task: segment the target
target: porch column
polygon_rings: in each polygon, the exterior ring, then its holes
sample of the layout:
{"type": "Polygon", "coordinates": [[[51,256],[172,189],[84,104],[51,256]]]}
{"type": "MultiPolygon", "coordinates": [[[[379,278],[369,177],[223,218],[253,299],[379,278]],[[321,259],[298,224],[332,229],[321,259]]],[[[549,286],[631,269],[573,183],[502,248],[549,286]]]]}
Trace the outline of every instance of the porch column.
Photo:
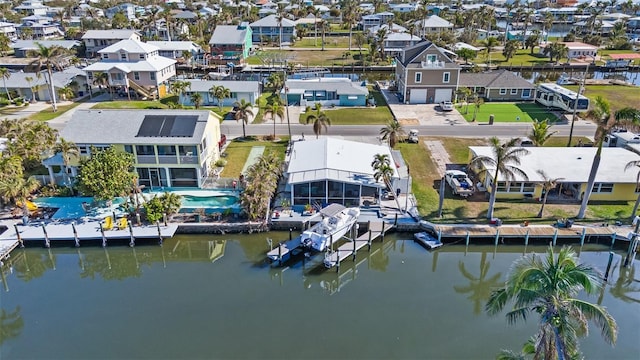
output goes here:
{"type": "MultiPolygon", "coordinates": [[[[167,187],[172,187],[171,182],[170,173],[171,175],[169,168],[160,168],[161,170],[165,172],[166,179],[167,183],[167,187]]],[[[198,183],[200,184],[199,180],[198,178],[198,183]]]]}
{"type": "Polygon", "coordinates": [[[52,166],[50,165],[46,165],[46,167],[48,171],[50,179],[50,184],[55,185],[57,185],[52,166]]]}

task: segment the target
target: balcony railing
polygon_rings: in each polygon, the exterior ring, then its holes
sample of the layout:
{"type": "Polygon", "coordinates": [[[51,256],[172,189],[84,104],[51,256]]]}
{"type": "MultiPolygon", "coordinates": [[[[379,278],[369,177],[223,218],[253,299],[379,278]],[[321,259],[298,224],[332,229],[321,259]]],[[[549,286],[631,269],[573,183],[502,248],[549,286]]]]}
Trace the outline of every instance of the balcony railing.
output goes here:
{"type": "Polygon", "coordinates": [[[177,156],[175,155],[158,155],[158,163],[163,164],[177,164],[178,162],[177,156]]]}
{"type": "Polygon", "coordinates": [[[127,80],[125,79],[120,80],[111,78],[110,80],[110,84],[114,86],[127,86],[127,80]]]}
{"type": "Polygon", "coordinates": [[[432,61],[434,62],[428,61],[424,61],[422,62],[421,63],[421,67],[424,68],[444,68],[445,66],[445,62],[443,61],[432,61]]]}
{"type": "Polygon", "coordinates": [[[182,155],[184,156],[180,156],[180,163],[183,164],[197,164],[198,162],[198,158],[197,156],[189,155],[182,155]]]}
{"type": "Polygon", "coordinates": [[[137,163],[140,164],[155,164],[157,163],[155,155],[137,155],[137,163]]]}

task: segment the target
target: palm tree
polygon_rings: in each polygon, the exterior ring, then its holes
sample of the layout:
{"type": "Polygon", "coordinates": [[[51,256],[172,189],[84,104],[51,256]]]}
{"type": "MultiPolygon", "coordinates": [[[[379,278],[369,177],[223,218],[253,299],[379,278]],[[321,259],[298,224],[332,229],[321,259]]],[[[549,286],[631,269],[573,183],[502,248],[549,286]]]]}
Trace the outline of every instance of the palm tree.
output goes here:
{"type": "MultiPolygon", "coordinates": [[[[393,192],[393,186],[391,182],[391,179],[395,172],[393,167],[391,165],[391,161],[388,154],[376,154],[371,164],[374,171],[374,178],[376,182],[382,179],[388,191],[393,192]]],[[[401,207],[397,196],[394,197],[398,209],[401,209],[401,207]]]]}
{"type": "Polygon", "coordinates": [[[491,53],[494,47],[495,47],[500,43],[497,39],[493,37],[490,37],[481,42],[484,47],[485,45],[485,50],[487,54],[488,58],[489,66],[491,66],[491,53]]]}
{"type": "MultiPolygon", "coordinates": [[[[624,171],[637,167],[639,168],[637,175],[636,182],[636,188],[640,187],[640,160],[629,161],[625,166],[624,171]]],[[[638,208],[640,204],[640,192],[637,199],[635,203],[631,214],[631,218],[634,218],[638,208]]]]}
{"type": "Polygon", "coordinates": [[[556,187],[561,180],[564,180],[564,178],[551,178],[542,170],[537,170],[537,173],[543,178],[542,187],[542,199],[541,197],[542,204],[538,214],[537,215],[538,218],[542,218],[543,214],[544,208],[546,204],[549,192],[556,187]]]}
{"type": "Polygon", "coordinates": [[[283,75],[277,72],[272,72],[267,79],[267,86],[273,89],[275,94],[279,94],[280,90],[281,91],[285,84],[284,85],[283,75]]]}
{"type": "Polygon", "coordinates": [[[201,105],[203,100],[203,96],[198,92],[193,92],[190,96],[190,100],[194,105],[196,109],[199,109],[201,105]]]}
{"type": "Polygon", "coordinates": [[[55,153],[61,153],[64,167],[65,181],[68,187],[71,188],[71,182],[69,178],[69,165],[71,161],[71,157],[77,157],[79,154],[79,149],[75,143],[68,141],[61,137],[55,147],[55,153]]]}
{"type": "Polygon", "coordinates": [[[108,73],[104,72],[94,72],[93,75],[93,85],[95,85],[99,87],[100,88],[104,87],[103,86],[107,88],[109,92],[111,100],[113,100],[113,95],[111,87],[109,83],[109,77],[108,73]]]}
{"type": "Polygon", "coordinates": [[[532,124],[532,129],[528,136],[528,140],[529,138],[535,146],[543,146],[546,141],[553,135],[558,131],[549,132],[552,125],[550,125],[549,119],[541,120],[536,120],[532,124]]]}
{"type": "Polygon", "coordinates": [[[597,127],[596,132],[597,149],[589,175],[588,181],[582,199],[581,207],[577,216],[578,219],[583,219],[585,215],[588,202],[592,192],[601,159],[601,154],[605,135],[609,132],[612,126],[616,124],[627,125],[636,125],[640,124],[640,110],[629,107],[624,108],[615,112],[613,123],[610,120],[610,106],[608,101],[599,96],[596,97],[595,106],[592,111],[592,117],[596,122],[597,127]]]}
{"type": "Polygon", "coordinates": [[[281,103],[279,102],[274,102],[266,106],[265,113],[265,115],[269,114],[270,115],[273,122],[273,137],[275,140],[276,136],[276,126],[275,117],[278,116],[282,123],[282,121],[284,117],[284,109],[281,103]]]}
{"type": "Polygon", "coordinates": [[[222,112],[223,104],[223,99],[227,98],[231,96],[231,92],[230,89],[225,87],[221,85],[217,86],[214,85],[213,87],[209,89],[209,91],[217,101],[217,103],[219,107],[220,112],[222,112]]]}
{"type": "Polygon", "coordinates": [[[406,133],[404,129],[400,123],[393,119],[392,119],[387,122],[385,127],[381,128],[380,133],[382,140],[387,140],[391,148],[394,148],[399,141],[401,137],[405,137],[406,133]]]}
{"type": "Polygon", "coordinates": [[[507,182],[516,180],[516,176],[528,180],[527,174],[515,165],[520,165],[520,157],[529,154],[528,150],[518,146],[520,139],[514,138],[502,145],[496,136],[490,139],[493,156],[477,155],[472,158],[469,165],[474,169],[478,169],[478,176],[485,177],[490,176],[489,171],[494,170],[491,180],[491,190],[489,206],[487,214],[487,219],[492,219],[498,184],[500,174],[507,182]]]}
{"type": "Polygon", "coordinates": [[[8,179],[0,185],[0,194],[3,198],[12,200],[14,204],[22,210],[23,216],[24,218],[28,218],[29,214],[29,210],[27,205],[27,201],[30,196],[34,192],[40,187],[40,183],[33,177],[26,179],[22,177],[14,177],[8,179]]]}
{"type": "Polygon", "coordinates": [[[0,69],[0,77],[2,78],[6,94],[9,101],[12,101],[9,90],[8,89],[5,81],[11,77],[11,73],[10,72],[7,68],[3,67],[1,68],[0,69]]]}
{"type": "Polygon", "coordinates": [[[474,97],[474,111],[473,115],[472,122],[475,122],[476,120],[477,114],[480,108],[484,103],[484,99],[480,96],[477,93],[474,97]]]}
{"type": "Polygon", "coordinates": [[[168,216],[175,214],[182,206],[182,196],[175,193],[169,192],[164,192],[160,197],[161,202],[163,206],[163,212],[168,216]]]}
{"type": "Polygon", "coordinates": [[[494,315],[502,311],[508,303],[513,303],[513,309],[506,314],[507,319],[510,324],[526,319],[528,315],[540,315],[539,329],[535,337],[535,352],[534,359],[566,359],[579,357],[578,336],[588,334],[588,320],[593,321],[598,327],[604,340],[610,344],[615,344],[617,336],[617,325],[612,316],[601,306],[574,297],[582,290],[591,295],[602,287],[598,271],[589,265],[580,263],[574,251],[569,247],[563,247],[558,253],[556,258],[552,245],[543,258],[532,253],[515,261],[503,287],[493,291],[485,309],[489,315],[494,315]]]}
{"type": "Polygon", "coordinates": [[[191,82],[187,81],[181,81],[180,80],[173,82],[171,85],[171,89],[173,93],[177,94],[181,105],[184,105],[184,102],[183,93],[191,88],[191,82]]]}
{"type": "Polygon", "coordinates": [[[245,125],[248,124],[249,118],[254,115],[253,111],[253,107],[251,103],[246,101],[244,98],[239,101],[234,102],[233,106],[237,109],[235,115],[236,122],[242,120],[243,134],[243,138],[246,138],[245,125]]]}
{"type": "Polygon", "coordinates": [[[15,311],[9,312],[3,308],[0,311],[0,345],[6,340],[19,336],[24,326],[24,321],[21,314],[21,310],[20,306],[16,306],[15,311]]]}
{"type": "Polygon", "coordinates": [[[331,124],[331,120],[325,112],[321,111],[321,104],[316,102],[315,107],[315,114],[310,114],[311,109],[308,105],[305,110],[305,114],[309,114],[306,119],[306,124],[313,123],[313,131],[317,139],[322,132],[323,127],[327,133],[328,128],[331,124]]]}
{"type": "Polygon", "coordinates": [[[67,49],[57,45],[48,47],[44,46],[40,43],[36,42],[37,49],[29,51],[29,56],[37,58],[29,64],[29,67],[35,70],[35,72],[40,72],[43,66],[47,69],[48,81],[45,77],[45,79],[49,88],[49,93],[51,97],[53,111],[57,112],[56,96],[52,80],[52,76],[53,68],[62,69],[63,67],[63,62],[70,53],[67,49]]]}

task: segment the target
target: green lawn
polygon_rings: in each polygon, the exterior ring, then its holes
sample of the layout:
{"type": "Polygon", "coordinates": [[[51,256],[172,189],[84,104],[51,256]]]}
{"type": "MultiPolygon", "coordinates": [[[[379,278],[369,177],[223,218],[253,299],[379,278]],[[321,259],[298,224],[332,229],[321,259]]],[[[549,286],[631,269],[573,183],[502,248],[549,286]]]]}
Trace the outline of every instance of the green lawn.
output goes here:
{"type": "Polygon", "coordinates": [[[221,174],[221,177],[228,178],[238,178],[243,168],[252,147],[255,146],[265,146],[265,152],[270,151],[275,151],[281,154],[281,157],[284,158],[286,148],[289,138],[286,136],[281,138],[279,142],[265,141],[260,141],[256,140],[252,141],[247,141],[233,140],[227,147],[224,153],[226,156],[227,164],[224,168],[221,174]]]}
{"type": "MultiPolygon", "coordinates": [[[[349,66],[352,64],[358,65],[359,61],[359,50],[354,46],[349,57],[343,57],[347,51],[343,50],[336,50],[328,49],[324,51],[318,50],[306,50],[284,51],[271,50],[257,52],[259,53],[246,59],[250,65],[271,65],[263,63],[272,59],[287,59],[288,63],[303,66],[329,66],[333,65],[340,66],[344,65],[349,66]]],[[[366,55],[368,50],[364,47],[361,52],[366,55]]]]}
{"type": "MultiPolygon", "coordinates": [[[[310,37],[306,37],[300,40],[296,40],[295,45],[294,43],[293,48],[322,48],[322,43],[321,34],[318,34],[317,42],[313,36],[313,32],[311,32],[310,37]]],[[[348,32],[346,36],[338,37],[325,37],[325,49],[336,48],[348,48],[349,39],[348,32]]],[[[352,38],[352,48],[356,47],[355,46],[355,42],[352,38]]]]}
{"type": "Polygon", "coordinates": [[[6,107],[0,108],[0,117],[2,117],[4,115],[9,115],[14,114],[26,108],[22,106],[18,107],[6,107]]]}
{"type": "MultiPolygon", "coordinates": [[[[640,99],[640,87],[635,87],[616,85],[586,85],[585,90],[583,94],[589,98],[593,102],[597,96],[601,96],[609,101],[611,106],[612,112],[628,106],[639,108],[638,103],[638,99],[640,99]]],[[[578,91],[578,86],[565,86],[574,91],[578,91]]]]}
{"type": "Polygon", "coordinates": [[[132,100],[114,100],[116,101],[101,102],[97,104],[92,107],[94,109],[165,109],[169,107],[159,101],[132,100]]]}
{"type": "MultiPolygon", "coordinates": [[[[557,117],[548,111],[543,107],[535,103],[484,103],[477,112],[476,121],[481,123],[489,121],[489,116],[493,113],[495,122],[530,122],[536,119],[543,120],[548,118],[553,122],[558,121],[557,117]]],[[[472,103],[470,104],[467,113],[465,113],[466,105],[461,106],[458,109],[464,118],[468,121],[472,121],[475,109],[472,103]]]]}
{"type": "Polygon", "coordinates": [[[81,103],[79,102],[75,102],[70,104],[59,106],[57,107],[57,111],[54,113],[52,107],[46,109],[32,115],[28,117],[29,120],[42,121],[46,121],[51,120],[61,115],[67,111],[76,107],[81,103]]]}
{"type": "MultiPolygon", "coordinates": [[[[378,106],[374,108],[351,108],[329,109],[322,109],[331,120],[331,125],[383,125],[393,118],[389,109],[387,106],[378,106]]],[[[301,113],[300,118],[300,123],[306,124],[307,115],[301,113]]]]}

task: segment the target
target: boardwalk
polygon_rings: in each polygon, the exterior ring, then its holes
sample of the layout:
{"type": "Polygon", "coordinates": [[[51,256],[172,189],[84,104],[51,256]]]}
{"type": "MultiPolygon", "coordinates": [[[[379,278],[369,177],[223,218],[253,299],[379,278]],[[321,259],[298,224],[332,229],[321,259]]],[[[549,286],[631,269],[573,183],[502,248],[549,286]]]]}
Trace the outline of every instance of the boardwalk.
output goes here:
{"type": "Polygon", "coordinates": [[[332,251],[328,251],[325,256],[324,263],[325,267],[330,268],[337,266],[339,271],[340,262],[352,256],[355,258],[357,251],[368,245],[370,249],[371,242],[379,237],[384,238],[385,233],[392,229],[395,225],[379,221],[369,223],[369,230],[357,238],[342,245],[337,249],[332,251]]]}

